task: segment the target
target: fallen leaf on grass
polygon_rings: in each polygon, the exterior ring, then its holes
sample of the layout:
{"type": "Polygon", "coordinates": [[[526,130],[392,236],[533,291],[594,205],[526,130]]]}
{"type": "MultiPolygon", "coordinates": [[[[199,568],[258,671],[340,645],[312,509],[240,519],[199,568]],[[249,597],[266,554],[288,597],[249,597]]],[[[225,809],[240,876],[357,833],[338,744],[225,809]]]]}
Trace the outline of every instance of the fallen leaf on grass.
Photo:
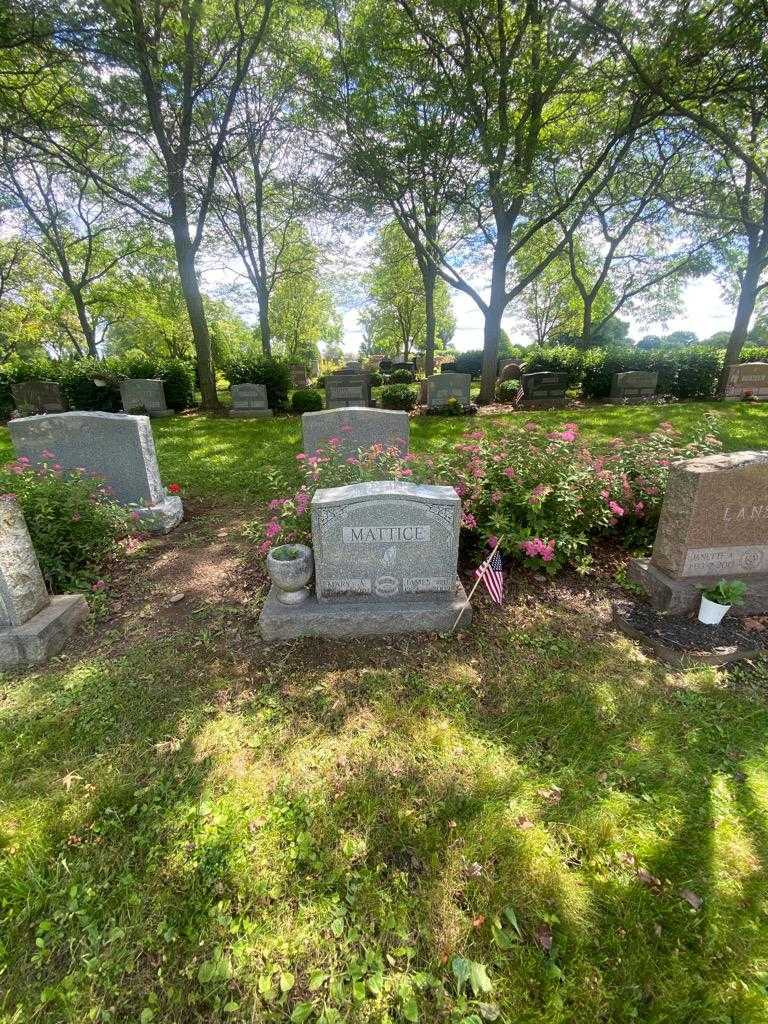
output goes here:
{"type": "Polygon", "coordinates": [[[546,923],[539,923],[534,930],[534,941],[540,948],[547,952],[551,950],[553,939],[551,927],[546,923]]]}
{"type": "Polygon", "coordinates": [[[702,898],[692,891],[688,889],[682,889],[679,894],[683,900],[690,904],[693,909],[697,910],[701,908],[703,902],[702,898]]]}
{"type": "Polygon", "coordinates": [[[636,858],[634,854],[626,852],[621,852],[619,855],[619,860],[624,864],[630,866],[635,866],[636,862],[636,858]]]}
{"type": "Polygon", "coordinates": [[[548,801],[550,804],[556,804],[560,802],[562,795],[562,789],[554,785],[548,788],[544,787],[537,790],[537,795],[548,801]]]}
{"type": "Polygon", "coordinates": [[[485,915],[481,914],[472,919],[472,924],[473,928],[480,928],[484,923],[486,919],[485,915]]]}
{"type": "Polygon", "coordinates": [[[658,877],[654,876],[644,868],[637,868],[637,876],[640,881],[649,888],[655,891],[659,891],[662,885],[661,881],[658,877]]]}
{"type": "Polygon", "coordinates": [[[178,751],[181,747],[181,740],[173,736],[172,738],[155,743],[153,746],[156,756],[164,756],[178,751]]]}
{"type": "Polygon", "coordinates": [[[766,623],[765,619],[761,619],[752,617],[747,617],[743,620],[745,627],[749,630],[760,631],[764,631],[768,626],[766,623]]]}
{"type": "Polygon", "coordinates": [[[66,791],[69,792],[75,782],[83,778],[76,772],[69,772],[60,780],[66,791]]]}
{"type": "Polygon", "coordinates": [[[521,815],[515,819],[514,823],[516,827],[522,830],[528,830],[534,828],[534,823],[531,819],[524,815],[521,815]]]}

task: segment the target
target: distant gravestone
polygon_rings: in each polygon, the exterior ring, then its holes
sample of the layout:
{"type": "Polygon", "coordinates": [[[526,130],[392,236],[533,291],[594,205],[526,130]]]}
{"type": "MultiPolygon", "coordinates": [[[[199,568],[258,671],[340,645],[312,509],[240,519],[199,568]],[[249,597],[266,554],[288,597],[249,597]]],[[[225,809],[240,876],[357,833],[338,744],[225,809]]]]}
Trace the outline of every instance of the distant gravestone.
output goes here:
{"type": "Polygon", "coordinates": [[[66,410],[58,382],[53,381],[35,380],[18,382],[11,385],[11,391],[16,407],[28,414],[32,413],[39,414],[60,413],[66,410]]]}
{"type": "Polygon", "coordinates": [[[140,410],[154,418],[173,416],[173,411],[167,408],[164,390],[163,380],[158,379],[127,379],[120,382],[121,398],[123,409],[126,413],[134,413],[140,410]]]}
{"type": "Polygon", "coordinates": [[[729,371],[725,394],[725,399],[737,399],[752,398],[764,400],[768,398],[768,362],[754,362],[733,365],[729,367],[729,371]]]}
{"type": "Polygon", "coordinates": [[[307,370],[305,366],[298,364],[291,364],[290,369],[291,373],[292,385],[295,388],[306,388],[308,385],[308,381],[307,370]]]}
{"type": "Polygon", "coordinates": [[[339,373],[327,376],[325,380],[326,408],[330,409],[350,407],[368,407],[370,403],[370,381],[368,375],[339,373]]]}
{"type": "Polygon", "coordinates": [[[454,488],[414,485],[399,481],[378,481],[316,491],[312,501],[312,534],[315,565],[315,595],[300,605],[281,605],[271,592],[259,622],[265,639],[280,639],[306,635],[327,636],[381,635],[393,632],[450,631],[458,617],[465,626],[472,618],[457,572],[461,505],[454,488]]]}
{"type": "Polygon", "coordinates": [[[407,361],[393,361],[391,368],[392,372],[399,370],[406,370],[415,374],[417,371],[417,365],[415,361],[405,360],[407,361]]]}
{"type": "Polygon", "coordinates": [[[245,383],[231,386],[232,404],[229,415],[236,418],[264,418],[273,416],[273,412],[268,406],[268,400],[266,386],[262,384],[245,383]]]}
{"type": "Polygon", "coordinates": [[[40,664],[59,651],[77,624],[88,615],[88,606],[84,596],[75,594],[51,597],[47,591],[20,506],[13,495],[0,495],[0,668],[7,669],[19,666],[40,664]]]}
{"type": "Polygon", "coordinates": [[[658,384],[658,373],[634,370],[617,373],[613,376],[610,396],[611,402],[623,402],[630,403],[646,401],[655,398],[658,384]]]}
{"type": "Polygon", "coordinates": [[[566,397],[566,391],[568,384],[568,375],[563,373],[545,371],[526,374],[522,375],[523,397],[524,403],[534,403],[543,407],[552,407],[564,404],[566,397]]]}
{"type": "Polygon", "coordinates": [[[362,408],[350,408],[306,413],[302,415],[303,449],[306,454],[312,454],[332,438],[338,441],[337,450],[348,456],[355,456],[360,449],[366,449],[375,444],[380,444],[385,448],[396,447],[401,454],[407,454],[409,445],[409,416],[403,411],[362,408]]]}
{"type": "Polygon", "coordinates": [[[435,409],[443,408],[448,404],[450,399],[455,399],[461,406],[468,406],[470,402],[471,374],[449,373],[434,374],[426,380],[427,389],[426,393],[428,408],[435,409]]]}
{"type": "Polygon", "coordinates": [[[679,613],[698,608],[701,587],[715,583],[722,578],[743,578],[748,588],[745,605],[736,611],[751,613],[768,612],[768,451],[744,451],[704,456],[679,462],[671,467],[651,559],[634,560],[630,565],[630,576],[645,588],[653,605],[661,610],[679,613]]]}
{"type": "Polygon", "coordinates": [[[500,383],[511,380],[522,381],[523,373],[523,369],[521,365],[514,361],[505,361],[500,370],[498,379],[500,383]]]}
{"type": "Polygon", "coordinates": [[[361,374],[363,371],[362,364],[358,361],[348,361],[340,372],[345,373],[349,373],[357,375],[361,374]]]}
{"type": "Polygon", "coordinates": [[[35,466],[52,460],[44,453],[51,452],[59,465],[68,470],[84,468],[87,473],[100,475],[113,490],[116,500],[136,512],[144,529],[165,534],[183,519],[183,507],[180,497],[166,494],[161,482],[151,427],[147,417],[99,412],[68,412],[63,414],[16,419],[9,423],[11,438],[18,456],[26,456],[35,466]]]}
{"type": "Polygon", "coordinates": [[[440,373],[449,373],[456,372],[458,363],[454,362],[447,362],[442,364],[440,368],[440,373]]]}

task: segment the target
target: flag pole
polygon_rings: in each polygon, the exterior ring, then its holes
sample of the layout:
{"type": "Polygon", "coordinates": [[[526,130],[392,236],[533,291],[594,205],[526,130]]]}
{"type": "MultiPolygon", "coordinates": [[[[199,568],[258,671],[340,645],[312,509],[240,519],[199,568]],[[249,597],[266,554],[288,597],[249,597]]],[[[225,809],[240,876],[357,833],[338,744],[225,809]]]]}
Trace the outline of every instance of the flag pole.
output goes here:
{"type": "MultiPolygon", "coordinates": [[[[473,596],[484,575],[484,572],[478,576],[468,595],[465,603],[462,607],[456,619],[450,632],[454,632],[461,618],[470,604],[473,596]]],[[[483,563],[487,569],[493,556],[496,552],[503,539],[503,535],[497,539],[496,544],[488,557],[483,563]]]]}

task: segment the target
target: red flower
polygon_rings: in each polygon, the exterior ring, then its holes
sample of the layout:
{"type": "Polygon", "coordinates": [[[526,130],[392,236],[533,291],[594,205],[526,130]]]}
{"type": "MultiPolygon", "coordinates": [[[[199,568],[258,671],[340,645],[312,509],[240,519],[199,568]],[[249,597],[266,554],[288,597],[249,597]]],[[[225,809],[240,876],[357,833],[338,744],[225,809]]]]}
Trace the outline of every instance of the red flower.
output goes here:
{"type": "Polygon", "coordinates": [[[171,483],[167,489],[170,494],[176,495],[181,493],[182,489],[180,485],[176,483],[171,483]]]}

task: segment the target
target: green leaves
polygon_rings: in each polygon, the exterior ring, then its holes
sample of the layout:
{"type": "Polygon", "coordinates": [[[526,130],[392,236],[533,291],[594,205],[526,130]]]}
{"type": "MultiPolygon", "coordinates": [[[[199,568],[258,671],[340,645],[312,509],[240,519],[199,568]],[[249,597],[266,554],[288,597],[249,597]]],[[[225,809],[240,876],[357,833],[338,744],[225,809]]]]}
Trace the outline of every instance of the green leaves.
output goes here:
{"type": "Polygon", "coordinates": [[[458,956],[453,956],[451,963],[452,971],[456,980],[457,990],[461,995],[468,982],[473,994],[476,998],[491,991],[493,986],[488,976],[486,965],[458,956]]]}

